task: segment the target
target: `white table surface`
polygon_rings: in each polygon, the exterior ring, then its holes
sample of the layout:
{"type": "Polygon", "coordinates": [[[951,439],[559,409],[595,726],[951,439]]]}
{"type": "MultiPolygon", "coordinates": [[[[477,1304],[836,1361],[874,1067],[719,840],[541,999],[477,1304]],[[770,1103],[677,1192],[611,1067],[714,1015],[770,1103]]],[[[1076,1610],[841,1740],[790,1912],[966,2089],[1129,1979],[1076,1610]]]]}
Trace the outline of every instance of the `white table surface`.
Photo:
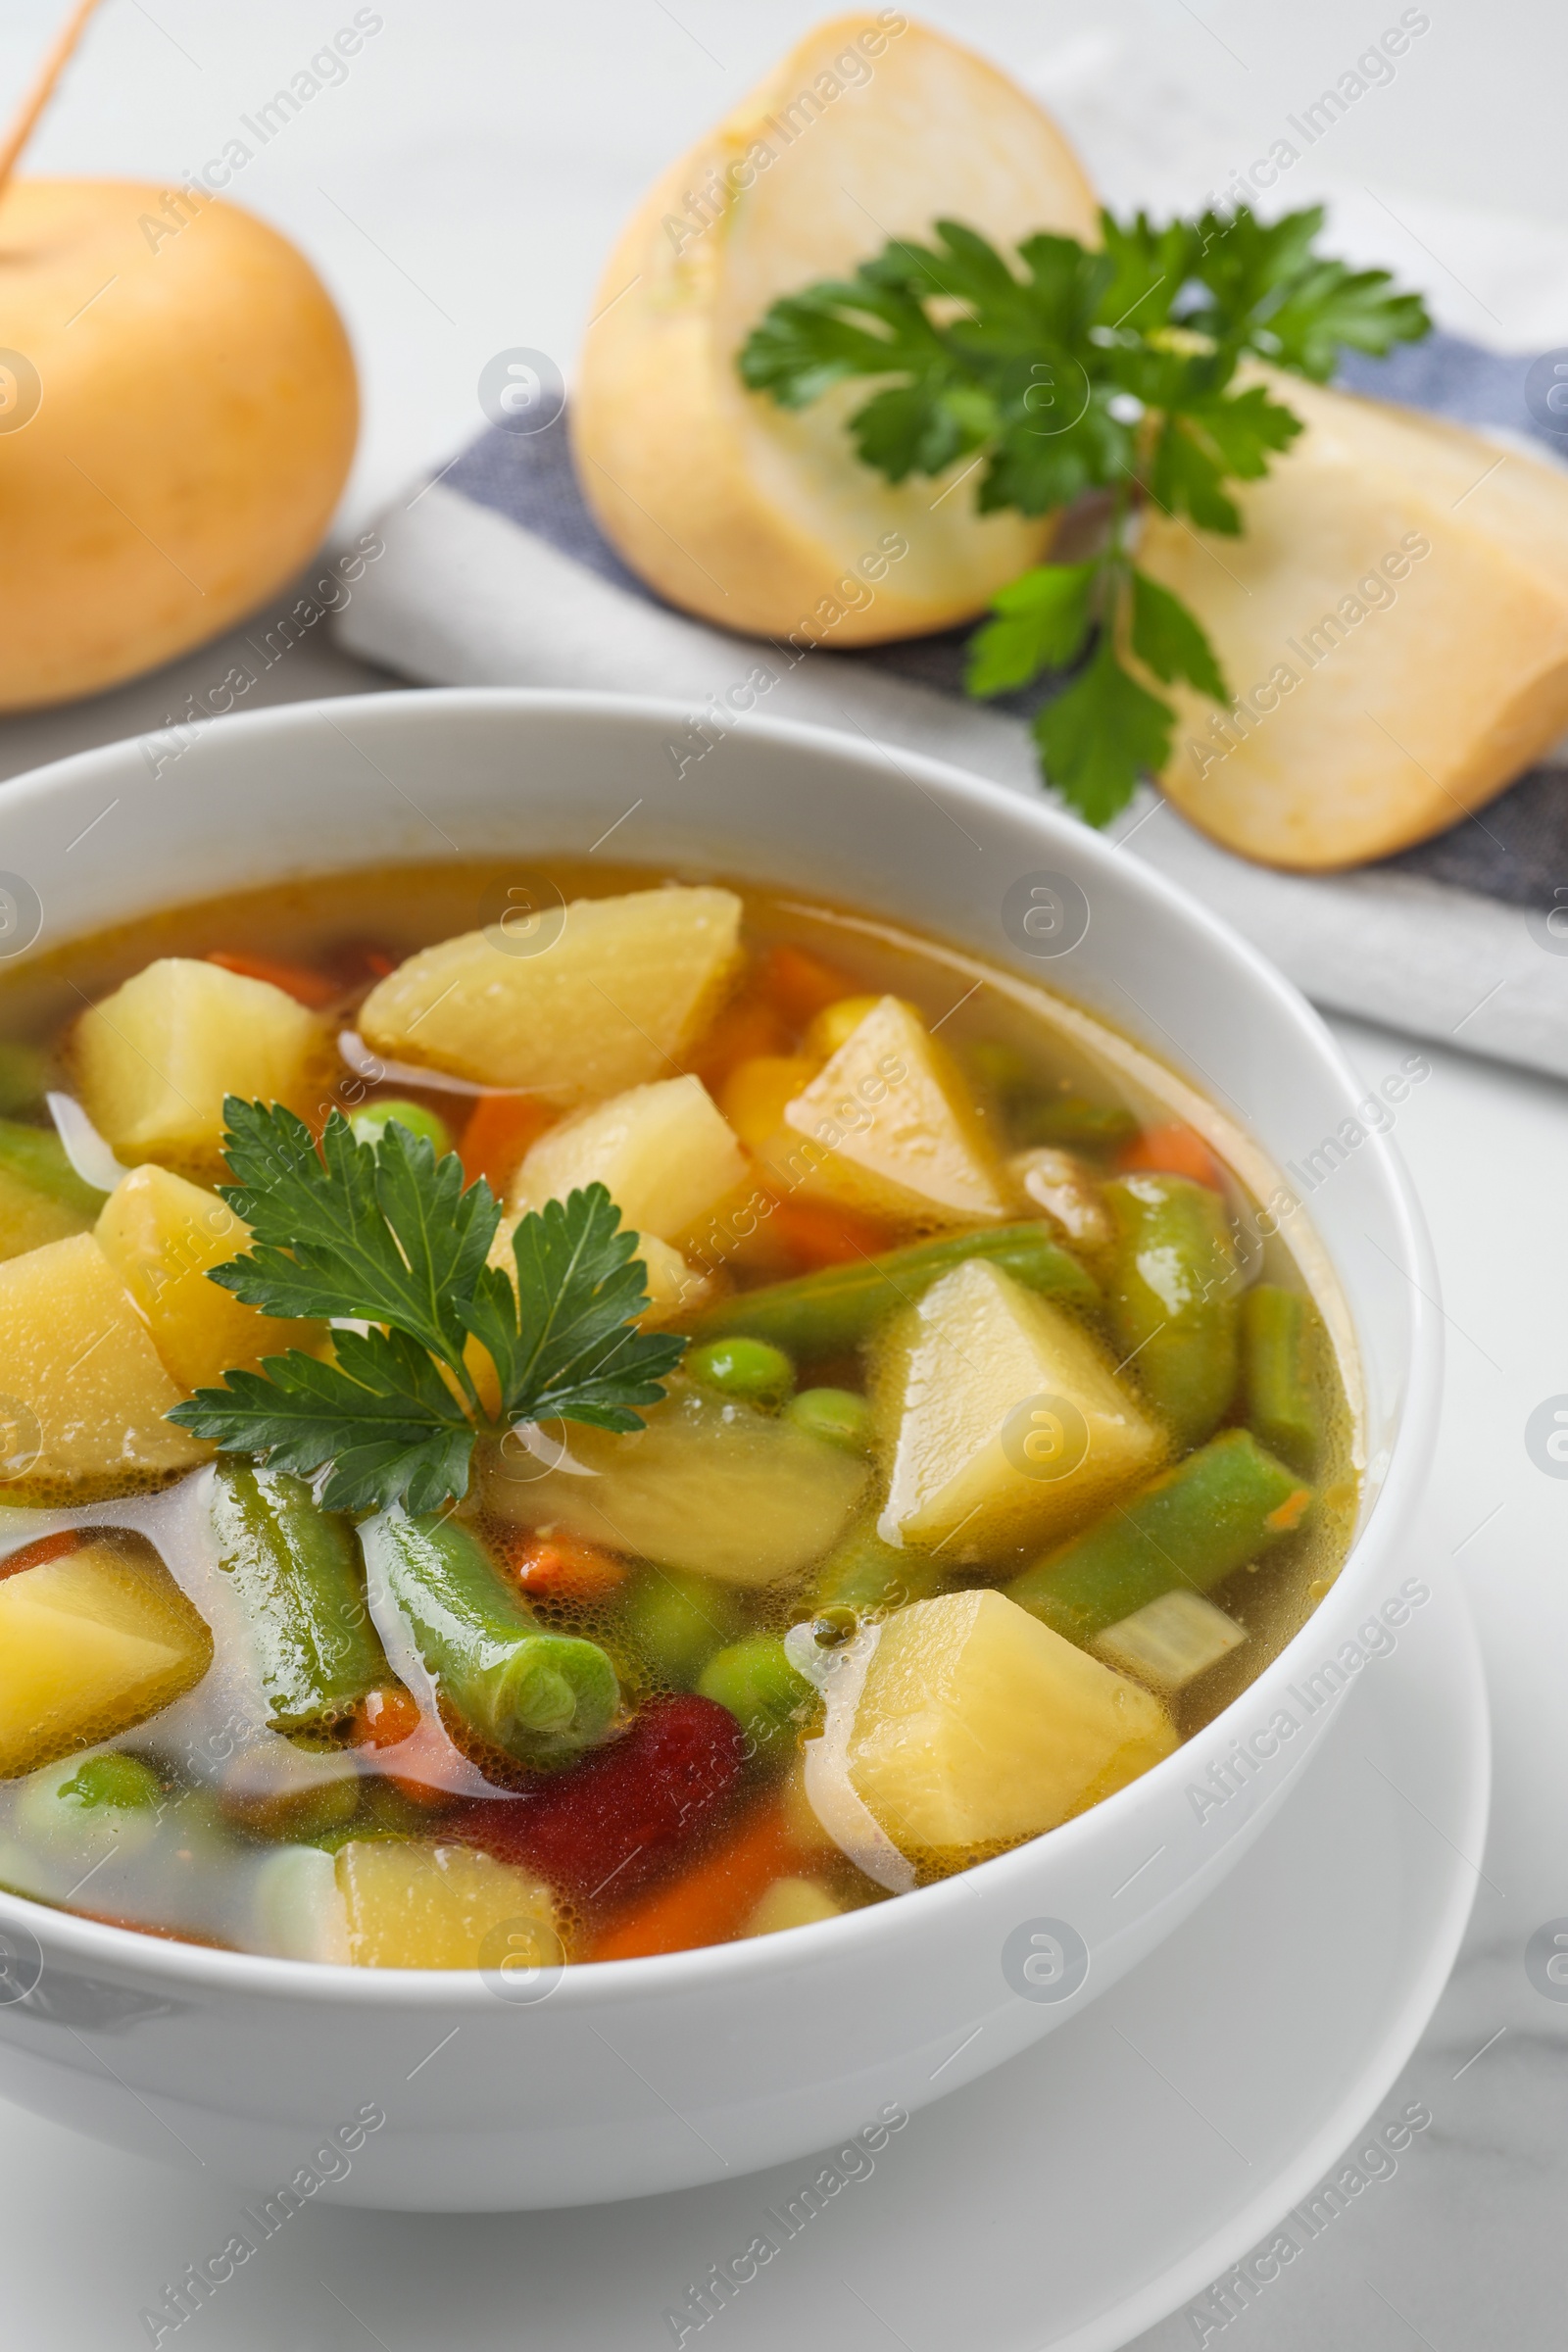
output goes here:
{"type": "MultiPolygon", "coordinates": [[[[1465,1957],[1406,2078],[1435,2120],[1406,2162],[1216,2341],[1288,2352],[1427,2345],[1435,2352],[1559,2341],[1568,2011],[1533,1991],[1521,1956],[1532,1929],[1568,1909],[1567,1485],[1541,1475],[1524,1450],[1527,1415],[1568,1384],[1559,1301],[1568,1288],[1568,1097],[1561,1086],[1440,1048],[1396,1129],[1436,1237],[1448,1327],[1448,1402],[1420,1545],[1459,1559],[1493,1682],[1497,1762],[1495,1816],[1465,1957]]],[[[384,26],[333,88],[257,158],[233,192],[307,248],[346,313],[363,365],[367,427],[340,523],[357,525],[400,485],[442,463],[480,423],[473,384],[493,351],[524,343],[570,364],[602,257],[620,219],[655,171],[735,97],[817,12],[798,0],[584,0],[557,10],[503,0],[383,0],[384,26]]],[[[1433,0],[1432,27],[1394,80],[1334,128],[1336,181],[1424,228],[1425,281],[1453,324],[1480,326],[1442,232],[1446,207],[1487,207],[1521,256],[1514,340],[1568,343],[1568,320],[1531,311],[1535,255],[1560,256],[1568,206],[1559,136],[1568,17],[1543,0],[1433,0]]],[[[1156,199],[1201,156],[1212,186],[1348,66],[1400,10],[1323,0],[1311,12],[1227,0],[1102,0],[1090,32],[1069,0],[941,0],[923,12],[1040,82],[1094,154],[1096,108],[1074,100],[1120,41],[1129,72],[1169,76],[1170,135],[1151,136],[1147,192],[1156,199]]],[[[207,157],[353,14],[345,0],[274,0],[263,11],[211,0],[110,0],[29,159],[34,171],[172,178],[207,157]]],[[[0,775],[162,723],[225,664],[212,649],[86,705],[0,721],[0,775]]],[[[133,2230],[99,2235],[76,2209],[24,2244],[0,2235],[0,2334],[10,2273],[38,2310],[48,2278],[86,2258],[124,2264],[125,2344],[137,2341],[133,2230]]],[[[270,699],[368,691],[390,682],[309,639],[263,681],[270,699]]],[[[55,0],[9,0],[0,26],[0,102],[21,89],[60,12],[55,0]]],[[[1395,1066],[1410,1040],[1339,1020],[1334,1028],[1370,1082],[1395,1066]]],[[[337,2343],[330,2313],[257,2313],[269,2348],[337,2343]]],[[[462,2271],[447,2282],[438,2334],[399,2334],[393,2352],[465,2343],[462,2271]]],[[[1153,2352],[1199,2340],[1180,2313],[1140,2340],[1153,2352]]],[[[59,2333],[54,2352],[109,2352],[105,2344],[59,2333]]]]}

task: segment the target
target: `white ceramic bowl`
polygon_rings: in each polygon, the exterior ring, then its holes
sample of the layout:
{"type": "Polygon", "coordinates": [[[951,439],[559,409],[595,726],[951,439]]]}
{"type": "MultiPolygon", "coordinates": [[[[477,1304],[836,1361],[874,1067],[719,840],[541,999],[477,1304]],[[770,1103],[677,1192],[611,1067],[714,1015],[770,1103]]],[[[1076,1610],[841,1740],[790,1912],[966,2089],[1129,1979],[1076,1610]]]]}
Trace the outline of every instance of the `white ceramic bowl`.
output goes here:
{"type": "MultiPolygon", "coordinates": [[[[1388,1604],[1411,1570],[1399,1553],[1434,1434],[1440,1366],[1435,1272],[1396,1156],[1373,1134],[1313,1194],[1310,1218],[1351,1306],[1365,1382],[1367,1499],[1349,1563],[1303,1632],[1223,1716],[1146,1777],[1054,1833],[946,1883],[829,1924],[735,1945],[565,1971],[555,1983],[495,1986],[478,1973],[354,1972],[232,1954],[135,1935],[0,1896],[0,1930],[12,1954],[0,1988],[0,2092],[43,2114],[116,2142],[296,2190],[368,2205],[467,2209],[557,2205],[623,2197],[742,2173],[808,2152],[935,2099],[1061,2024],[1154,1946],[1233,1866],[1353,1698],[1355,1669],[1341,1657],[1342,1697],[1313,1704],[1313,1675],[1388,1604]],[[323,2153],[341,2127],[352,2152],[323,2153]]],[[[0,863],[42,901],[44,947],[164,906],[301,872],[462,854],[582,854],[616,826],[612,856],[793,886],[906,921],[1102,1011],[1237,1114],[1276,1161],[1298,1160],[1351,1117],[1359,1088],[1314,1013],[1260,957],[1163,881],[1040,802],[1009,795],[944,766],[804,726],[746,724],[692,760],[688,711],[654,702],[578,694],[457,690],[286,707],[211,725],[171,760],[169,737],[88,753],[0,788],[0,863]],[[1088,901],[1089,929],[1072,951],[1041,963],[1003,927],[1008,887],[1044,871],[1071,877],[1088,901]]]]}

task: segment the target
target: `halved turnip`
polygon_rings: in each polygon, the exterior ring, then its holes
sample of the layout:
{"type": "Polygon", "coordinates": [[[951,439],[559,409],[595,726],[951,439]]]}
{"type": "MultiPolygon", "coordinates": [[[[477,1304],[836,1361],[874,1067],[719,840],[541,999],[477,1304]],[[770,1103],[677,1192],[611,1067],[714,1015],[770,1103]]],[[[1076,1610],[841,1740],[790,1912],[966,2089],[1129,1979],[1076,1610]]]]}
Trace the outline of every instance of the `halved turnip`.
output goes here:
{"type": "Polygon", "coordinates": [[[609,262],[582,355],[571,422],[579,475],[600,524],[629,564],[671,602],[731,628],[846,646],[935,630],[979,612],[999,587],[1043,556],[1053,524],[1012,514],[977,515],[963,459],[944,476],[892,485],[858,462],[843,421],[874,387],[851,383],[794,414],[743,388],[734,363],[746,336],[775,300],[822,277],[844,274],[893,237],[928,238],[935,217],[956,217],[1007,246],[1040,228],[1094,238],[1096,203],[1075,157],[1052,122],[1018,85],[960,44],[887,10],[833,20],[815,28],[719,123],[667,171],[633,217],[609,262]]]}

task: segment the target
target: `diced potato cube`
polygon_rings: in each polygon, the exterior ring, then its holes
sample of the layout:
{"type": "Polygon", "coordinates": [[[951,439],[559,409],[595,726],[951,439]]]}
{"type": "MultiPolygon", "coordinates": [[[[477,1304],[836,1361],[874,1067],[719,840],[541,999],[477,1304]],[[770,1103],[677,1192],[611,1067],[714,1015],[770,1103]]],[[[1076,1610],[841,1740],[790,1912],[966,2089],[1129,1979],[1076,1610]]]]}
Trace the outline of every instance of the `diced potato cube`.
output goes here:
{"type": "Polygon", "coordinates": [[[181,1398],[127,1291],[92,1235],[86,1234],[48,1245],[0,1265],[0,1449],[10,1466],[11,1482],[0,1487],[3,1499],[58,1499],[78,1502],[136,1484],[156,1484],[208,1458],[211,1448],[164,1418],[181,1398]]]}
{"type": "Polygon", "coordinates": [[[374,988],[361,1010],[361,1033],[379,1054],[450,1072],[493,1087],[534,1090],[564,1104],[603,1097],[668,1075],[716,1012],[735,968],[742,906],[734,893],[711,887],[675,887],[572,903],[530,943],[510,942],[488,930],[462,935],[415,955],[374,988]]]}
{"type": "Polygon", "coordinates": [[[807,1049],[822,1063],[840,1050],[859,1024],[881,1003],[879,996],[862,994],[843,997],[830,1003],[813,1015],[807,1029],[804,1042],[807,1049]]]}
{"type": "Polygon", "coordinates": [[[146,1319],[156,1350],[178,1387],[187,1392],[216,1383],[229,1368],[254,1368],[262,1356],[296,1347],[315,1352],[324,1341],[325,1325],[271,1319],[206,1278],[207,1270],[244,1252],[250,1245],[250,1230],[218,1196],[162,1167],[149,1163],[127,1174],[106,1201],[94,1231],[99,1245],[146,1319]]]}
{"type": "Polygon", "coordinates": [[[1178,1745],[1175,1730],[1155,1697],[1055,1634],[999,1592],[972,1590],[909,1605],[886,1619],[857,1705],[847,1752],[851,1785],[897,1846],[910,1854],[956,1855],[1047,1831],[1139,1776],[1178,1745]]]}
{"type": "Polygon", "coordinates": [[[336,1855],[336,1881],[346,1906],[349,1958],[362,1968],[472,1969],[481,1965],[520,1970],[555,1966],[565,1953],[549,1887],[530,1874],[465,1845],[437,1845],[415,1839],[387,1838],[348,1841],[336,1855]]]}
{"type": "Polygon", "coordinates": [[[890,1542],[927,1545],[961,1535],[967,1551],[1053,1538],[1152,1474],[1169,1442],[1120,1382],[1097,1344],[1071,1315],[983,1259],[972,1258],[943,1278],[891,1325],[879,1348],[874,1384],[878,1417],[891,1458],[889,1493],[878,1530],[890,1542]]]}
{"type": "Polygon", "coordinates": [[[648,1305],[637,1319],[640,1329],[657,1329],[698,1312],[713,1288],[710,1278],[688,1261],[679,1251],[646,1231],[639,1236],[638,1255],[645,1267],[648,1305]]]}
{"type": "Polygon", "coordinates": [[[798,1573],[823,1555],[847,1526],[868,1481],[867,1465],[790,1422],[675,1382],[665,1402],[650,1411],[644,1429],[622,1436],[572,1423],[556,1429],[577,1470],[514,1453],[512,1441],[486,1483],[486,1503],[499,1515],[528,1526],[561,1530],[656,1562],[739,1586],[761,1587],[798,1573]]]}
{"type": "Polygon", "coordinates": [[[172,957],[158,959],[80,1018],[74,1034],[73,1054],[86,1114],[122,1161],[158,1160],[206,1170],[221,1167],[222,1102],[227,1094],[305,1109],[323,1037],[319,1021],[283,990],[203,960],[172,957]]]}
{"type": "Polygon", "coordinates": [[[605,1184],[628,1227],[674,1243],[746,1178],[747,1160],[737,1140],[697,1076],[685,1075],[635,1087],[551,1129],[527,1152],[508,1201],[514,1215],[597,1182],[605,1184]]]}
{"type": "Polygon", "coordinates": [[[203,1678],[213,1658],[212,1634],[144,1539],[118,1534],[79,1544],[73,1552],[5,1574],[0,1563],[0,1777],[14,1778],[122,1733],[172,1703],[203,1678]]]}
{"type": "Polygon", "coordinates": [[[966,1101],[962,1080],[910,1006],[886,996],[859,1021],[841,1048],[783,1113],[790,1136],[766,1154],[776,1172],[898,1226],[930,1227],[1002,1217],[1007,1209],[981,1128],[966,1101]]]}
{"type": "Polygon", "coordinates": [[[757,1904],[741,1934],[752,1938],[841,1916],[841,1907],[819,1883],[799,1876],[777,1880],[757,1904]]]}
{"type": "Polygon", "coordinates": [[[1165,1694],[1180,1690],[1248,1639],[1245,1629],[1201,1594],[1180,1587],[1166,1592],[1100,1634],[1091,1644],[1096,1654],[1117,1670],[1136,1677],[1165,1694]]]}

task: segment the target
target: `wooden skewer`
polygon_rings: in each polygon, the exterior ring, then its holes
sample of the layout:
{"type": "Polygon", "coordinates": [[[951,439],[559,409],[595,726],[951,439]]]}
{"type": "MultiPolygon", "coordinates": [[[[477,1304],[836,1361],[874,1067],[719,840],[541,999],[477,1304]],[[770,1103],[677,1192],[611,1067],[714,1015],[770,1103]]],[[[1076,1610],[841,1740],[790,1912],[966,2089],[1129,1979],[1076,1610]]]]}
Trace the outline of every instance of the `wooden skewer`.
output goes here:
{"type": "Polygon", "coordinates": [[[100,0],[78,0],[42,68],[38,77],[0,146],[0,196],[4,191],[18,161],[38,121],[44,111],[89,21],[100,0]]]}

